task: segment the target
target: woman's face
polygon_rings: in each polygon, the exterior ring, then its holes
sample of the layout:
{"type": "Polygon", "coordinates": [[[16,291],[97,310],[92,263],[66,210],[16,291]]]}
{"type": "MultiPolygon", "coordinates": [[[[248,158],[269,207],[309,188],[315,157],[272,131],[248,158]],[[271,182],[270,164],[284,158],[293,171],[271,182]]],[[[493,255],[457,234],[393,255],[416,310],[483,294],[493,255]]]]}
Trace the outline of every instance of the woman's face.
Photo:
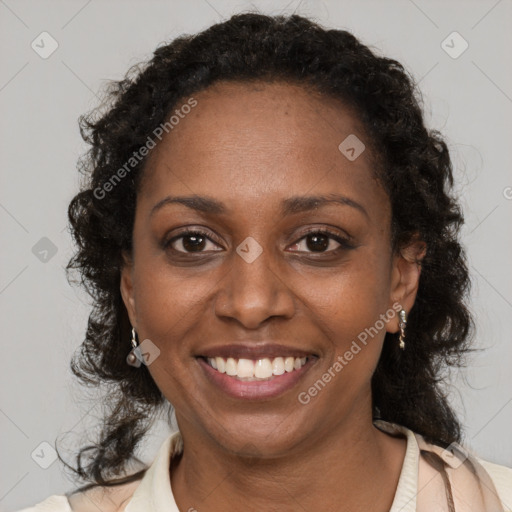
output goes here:
{"type": "Polygon", "coordinates": [[[161,391],[174,406],[183,437],[192,432],[234,453],[250,453],[255,445],[260,453],[275,456],[299,449],[351,422],[371,421],[371,377],[377,363],[386,331],[397,332],[397,303],[409,311],[412,306],[419,274],[401,257],[392,255],[390,240],[390,202],[383,188],[374,180],[368,145],[358,120],[340,103],[285,83],[263,84],[219,83],[193,96],[198,104],[189,110],[149,156],[143,185],[138,195],[133,236],[133,259],[123,268],[121,288],[126,306],[140,341],[148,339],[161,351],[147,367],[161,391]],[[355,136],[368,147],[357,156],[363,147],[353,143],[355,136]],[[200,229],[204,234],[186,235],[184,231],[200,229]],[[314,202],[313,195],[336,200],[314,202]],[[256,380],[239,377],[256,373],[256,380]],[[206,357],[216,358],[213,369],[206,357]],[[313,234],[328,229],[332,234],[313,234]]]}

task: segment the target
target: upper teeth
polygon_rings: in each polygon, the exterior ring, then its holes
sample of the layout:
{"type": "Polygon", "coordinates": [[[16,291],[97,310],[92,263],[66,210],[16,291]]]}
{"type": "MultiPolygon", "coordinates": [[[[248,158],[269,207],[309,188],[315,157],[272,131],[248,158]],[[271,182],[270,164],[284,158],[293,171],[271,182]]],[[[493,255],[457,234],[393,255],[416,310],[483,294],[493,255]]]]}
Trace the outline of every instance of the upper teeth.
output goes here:
{"type": "Polygon", "coordinates": [[[255,360],[216,357],[207,359],[208,364],[221,373],[225,373],[230,376],[235,376],[241,378],[258,378],[263,379],[272,377],[272,375],[281,375],[285,373],[300,369],[307,362],[307,357],[300,358],[288,357],[277,357],[273,359],[266,358],[255,360]]]}

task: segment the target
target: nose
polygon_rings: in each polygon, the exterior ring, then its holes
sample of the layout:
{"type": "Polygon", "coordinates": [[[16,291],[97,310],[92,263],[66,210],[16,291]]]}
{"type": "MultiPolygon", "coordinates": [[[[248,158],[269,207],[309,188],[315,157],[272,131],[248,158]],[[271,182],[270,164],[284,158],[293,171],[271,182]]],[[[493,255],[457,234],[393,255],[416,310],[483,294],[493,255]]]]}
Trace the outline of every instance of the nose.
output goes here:
{"type": "Polygon", "coordinates": [[[247,329],[256,329],[270,317],[281,317],[289,319],[293,316],[295,309],[294,295],[276,269],[271,267],[271,262],[267,251],[263,251],[253,262],[247,261],[237,253],[233,253],[230,270],[220,284],[220,288],[215,301],[215,312],[218,317],[235,319],[247,329]]]}

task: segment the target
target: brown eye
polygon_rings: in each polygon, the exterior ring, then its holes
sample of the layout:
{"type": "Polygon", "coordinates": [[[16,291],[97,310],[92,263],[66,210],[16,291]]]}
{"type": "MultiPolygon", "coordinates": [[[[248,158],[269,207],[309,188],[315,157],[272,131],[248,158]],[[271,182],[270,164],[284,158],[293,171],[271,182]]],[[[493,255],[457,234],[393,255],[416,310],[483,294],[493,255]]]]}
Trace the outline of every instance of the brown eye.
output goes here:
{"type": "Polygon", "coordinates": [[[165,245],[165,248],[170,247],[177,252],[184,253],[198,253],[205,252],[205,248],[207,248],[209,243],[215,246],[214,242],[212,242],[205,232],[198,230],[193,230],[184,232],[168,241],[165,245]]]}
{"type": "Polygon", "coordinates": [[[325,235],[321,234],[312,234],[305,237],[306,243],[307,248],[312,251],[324,251],[328,248],[331,238],[325,235]]]}
{"type": "Polygon", "coordinates": [[[353,247],[348,241],[347,239],[339,235],[339,234],[328,231],[316,230],[308,233],[292,246],[299,252],[305,252],[320,253],[333,252],[341,247],[348,249],[353,247]],[[339,245],[333,247],[332,241],[333,242],[339,245]]]}

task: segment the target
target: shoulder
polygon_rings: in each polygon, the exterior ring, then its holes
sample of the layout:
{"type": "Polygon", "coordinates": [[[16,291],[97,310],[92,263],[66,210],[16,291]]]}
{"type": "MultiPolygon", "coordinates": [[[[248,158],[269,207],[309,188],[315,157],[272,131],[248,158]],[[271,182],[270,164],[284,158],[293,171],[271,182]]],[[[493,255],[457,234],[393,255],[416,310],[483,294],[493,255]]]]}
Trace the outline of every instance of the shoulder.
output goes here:
{"type": "Polygon", "coordinates": [[[140,483],[140,479],[135,481],[115,486],[96,486],[84,491],[76,491],[68,495],[53,495],[31,507],[16,511],[19,512],[123,512],[134,492],[140,483]]]}
{"type": "Polygon", "coordinates": [[[72,512],[67,497],[64,495],[52,495],[41,502],[33,506],[16,511],[18,512],[72,512]]]}
{"type": "Polygon", "coordinates": [[[124,511],[130,499],[141,481],[141,478],[131,482],[113,486],[96,486],[81,492],[76,492],[67,496],[71,507],[69,512],[96,512],[100,510],[103,512],[120,512],[124,511]]]}
{"type": "Polygon", "coordinates": [[[471,453],[458,443],[453,443],[448,447],[444,449],[440,446],[428,442],[420,435],[415,433],[420,453],[424,456],[424,452],[431,452],[439,457],[444,463],[444,471],[448,473],[452,487],[458,496],[465,496],[467,503],[472,503],[473,507],[477,500],[479,504],[474,510],[504,510],[504,512],[512,512],[512,468],[496,464],[482,459],[475,453],[471,453]],[[466,459],[473,464],[466,464],[466,459]]]}
{"type": "Polygon", "coordinates": [[[512,468],[506,466],[500,465],[481,459],[477,457],[478,462],[482,465],[492,479],[499,496],[507,512],[512,510],[512,468]]]}

